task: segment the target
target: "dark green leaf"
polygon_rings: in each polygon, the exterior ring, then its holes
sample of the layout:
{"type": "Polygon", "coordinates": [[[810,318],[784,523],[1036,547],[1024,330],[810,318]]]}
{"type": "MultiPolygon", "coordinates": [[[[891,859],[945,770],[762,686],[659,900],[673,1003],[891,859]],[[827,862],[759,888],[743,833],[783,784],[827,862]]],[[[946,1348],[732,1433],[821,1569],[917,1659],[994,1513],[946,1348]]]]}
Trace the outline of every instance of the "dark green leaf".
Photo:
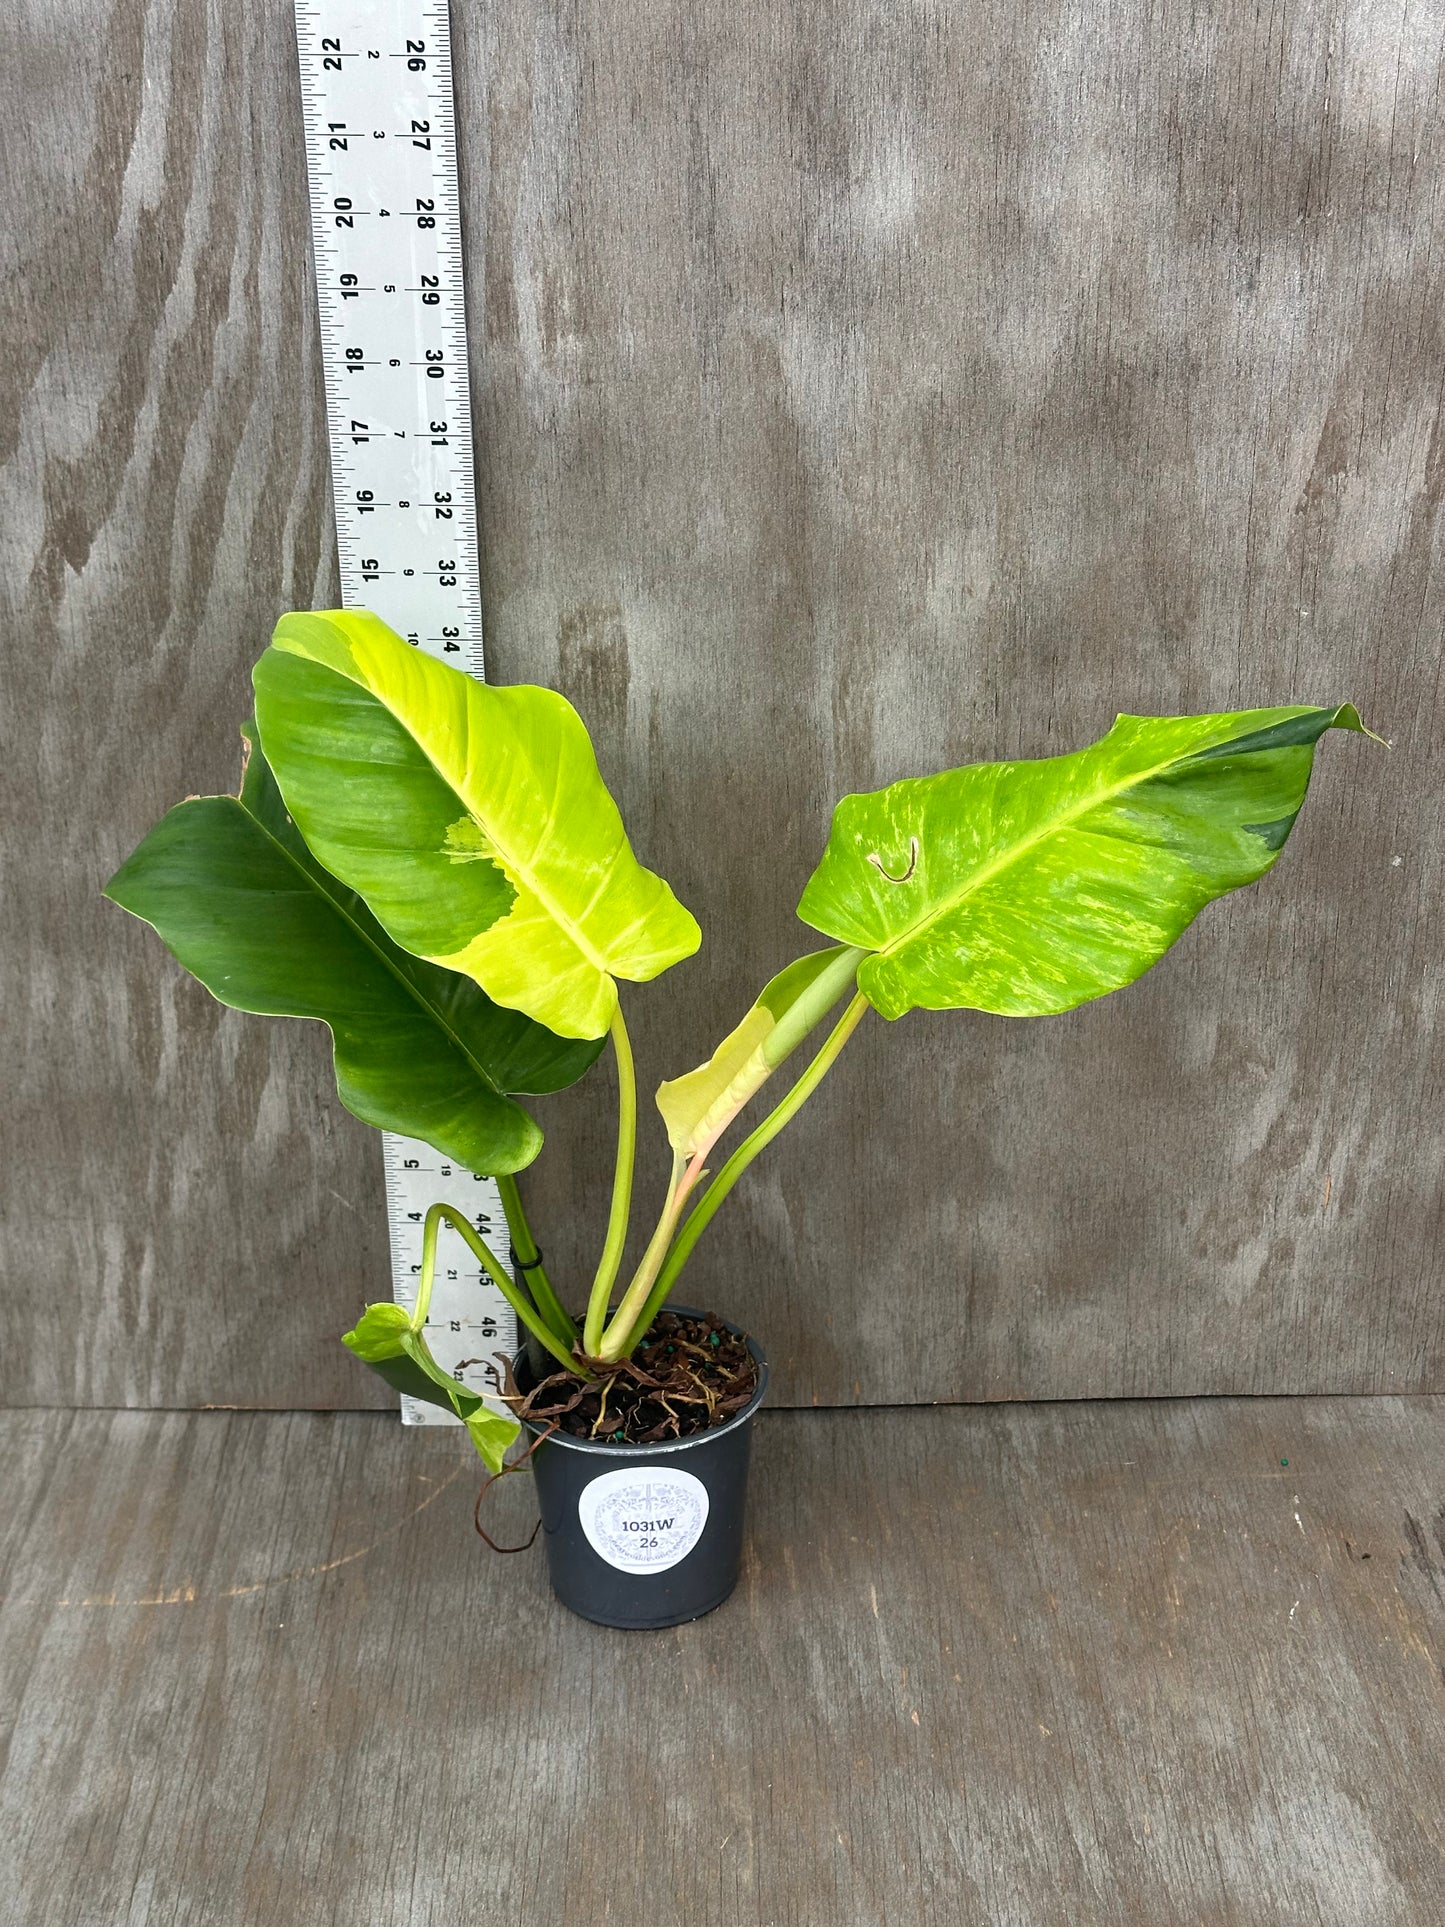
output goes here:
{"type": "Polygon", "coordinates": [[[425,1140],[472,1171],[511,1173],[531,1162],[541,1145],[541,1130],[510,1094],[557,1091],[576,1080],[596,1058],[602,1042],[562,1039],[520,1013],[494,1005],[472,980],[418,959],[392,942],[358,896],[320,868],[288,816],[264,758],[248,728],[249,757],[240,796],[195,798],[172,808],[106,886],[107,896],[154,926],[178,960],[224,1004],[255,1013],[320,1019],[332,1031],[338,1092],[345,1106],[366,1122],[425,1140]]]}

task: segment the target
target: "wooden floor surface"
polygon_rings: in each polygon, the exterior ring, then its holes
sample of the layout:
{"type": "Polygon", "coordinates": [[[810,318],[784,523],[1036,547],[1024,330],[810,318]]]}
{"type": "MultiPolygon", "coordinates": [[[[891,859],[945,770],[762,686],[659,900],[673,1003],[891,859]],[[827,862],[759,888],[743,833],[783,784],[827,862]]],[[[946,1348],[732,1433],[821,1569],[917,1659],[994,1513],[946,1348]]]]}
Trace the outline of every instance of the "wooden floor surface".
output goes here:
{"type": "MultiPolygon", "coordinates": [[[[0,1838],[8,1841],[0,1920],[49,1927],[320,1927],[509,1921],[657,1927],[1113,1927],[1440,1927],[1445,1878],[1445,1400],[1380,1398],[772,1413],[760,1423],[747,1567],[735,1598],[708,1620],[658,1635],[606,1632],[569,1617],[547,1594],[540,1553],[497,1559],[471,1533],[475,1467],[455,1433],[406,1433],[388,1416],[13,1412],[0,1416],[7,1502],[0,1510],[0,1838]]],[[[525,1524],[530,1494],[521,1478],[497,1495],[499,1524],[525,1524]]]]}

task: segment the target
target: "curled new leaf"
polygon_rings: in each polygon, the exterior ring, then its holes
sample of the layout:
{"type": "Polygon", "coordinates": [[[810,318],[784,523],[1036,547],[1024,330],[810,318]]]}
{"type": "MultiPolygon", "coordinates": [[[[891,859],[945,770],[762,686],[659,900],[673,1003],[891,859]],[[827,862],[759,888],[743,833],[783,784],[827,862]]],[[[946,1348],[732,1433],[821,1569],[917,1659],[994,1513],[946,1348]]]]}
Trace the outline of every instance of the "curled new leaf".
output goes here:
{"type": "Polygon", "coordinates": [[[864,951],[848,946],[835,946],[795,961],[767,984],[742,1021],[719,1045],[707,1063],[677,1079],[662,1083],[655,1097],[675,1153],[684,1160],[704,1157],[730,1122],[802,1039],[806,1037],[852,982],[864,951]]]}
{"type": "Polygon", "coordinates": [[[637,862],[579,716],[559,694],[539,687],[490,687],[413,649],[365,611],[285,616],[254,672],[259,732],[283,795],[307,843],[326,868],[362,895],[391,937],[410,952],[472,978],[495,1002],[525,1013],[563,1036],[597,1038],[606,1032],[617,1002],[616,977],[645,982],[698,948],[699,927],[662,879],[637,862]]]}
{"type": "Polygon", "coordinates": [[[913,1008],[972,1007],[1008,1015],[1057,1014],[1130,983],[1157,961],[1208,902],[1263,875],[1275,861],[1304,799],[1317,740],[1328,728],[1363,729],[1353,706],[1291,707],[1175,718],[1119,717],[1107,736],[1076,754],[1034,761],[974,765],[844,798],[836,808],[827,849],[800,902],[799,917],[829,937],[873,951],[858,969],[859,986],[883,1016],[894,1018],[913,1008]]]}

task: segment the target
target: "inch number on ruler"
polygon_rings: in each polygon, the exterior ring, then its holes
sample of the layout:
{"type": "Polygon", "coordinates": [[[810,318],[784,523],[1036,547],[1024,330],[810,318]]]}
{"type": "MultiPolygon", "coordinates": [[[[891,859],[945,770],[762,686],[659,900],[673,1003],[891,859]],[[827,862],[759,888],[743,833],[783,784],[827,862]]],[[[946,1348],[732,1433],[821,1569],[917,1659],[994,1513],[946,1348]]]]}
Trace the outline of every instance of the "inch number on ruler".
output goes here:
{"type": "MultiPolygon", "coordinates": [[[[339,558],[344,604],[371,609],[419,648],[481,677],[483,662],[480,579],[447,0],[296,0],[296,22],[339,558]]],[[[451,1202],[494,1240],[506,1230],[496,1186],[465,1171],[426,1144],[386,1134],[384,1152],[394,1298],[414,1304],[425,1210],[438,1198],[451,1202]]],[[[426,1331],[438,1361],[471,1390],[487,1390],[486,1362],[515,1343],[514,1313],[457,1239],[445,1232],[426,1331]]],[[[410,1423],[455,1423],[434,1406],[403,1398],[403,1417],[410,1423]]]]}

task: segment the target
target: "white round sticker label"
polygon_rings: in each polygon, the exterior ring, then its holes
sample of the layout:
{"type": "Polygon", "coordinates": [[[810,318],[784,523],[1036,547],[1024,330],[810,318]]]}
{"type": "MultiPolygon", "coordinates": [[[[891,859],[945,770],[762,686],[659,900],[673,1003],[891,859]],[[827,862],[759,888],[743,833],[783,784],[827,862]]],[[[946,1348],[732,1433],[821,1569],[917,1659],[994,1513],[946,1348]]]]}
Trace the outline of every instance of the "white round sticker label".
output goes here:
{"type": "Polygon", "coordinates": [[[707,1489],[699,1479],[688,1472],[660,1466],[619,1468],[590,1481],[579,1498],[579,1517],[587,1539],[599,1556],[614,1568],[631,1573],[657,1573],[675,1566],[696,1546],[704,1528],[710,1507],[707,1489]]]}

